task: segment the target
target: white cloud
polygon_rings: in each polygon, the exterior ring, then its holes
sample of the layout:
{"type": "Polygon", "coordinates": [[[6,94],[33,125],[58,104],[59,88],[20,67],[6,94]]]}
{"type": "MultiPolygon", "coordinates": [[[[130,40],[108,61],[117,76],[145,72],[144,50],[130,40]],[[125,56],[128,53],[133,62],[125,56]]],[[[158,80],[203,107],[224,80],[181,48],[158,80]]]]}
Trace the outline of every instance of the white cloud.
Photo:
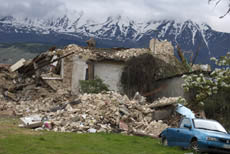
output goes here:
{"type": "Polygon", "coordinates": [[[57,14],[60,12],[62,15],[64,8],[65,10],[65,4],[60,0],[48,0],[50,1],[44,0],[21,0],[0,0],[0,14],[1,16],[10,15],[24,16],[37,17],[43,17],[49,14],[57,14]]]}
{"type": "Polygon", "coordinates": [[[219,19],[220,16],[224,14],[227,9],[228,4],[227,6],[224,2],[216,7],[214,4],[208,5],[208,0],[48,0],[19,0],[0,0],[0,15],[16,15],[38,17],[43,17],[53,15],[62,15],[67,13],[72,15],[83,11],[85,16],[92,19],[97,20],[103,20],[107,17],[113,15],[118,15],[127,16],[132,19],[152,20],[165,19],[172,19],[183,20],[190,19],[194,20],[198,22],[206,22],[215,28],[222,31],[226,31],[230,32],[230,29],[226,26],[230,24],[229,15],[222,19],[219,19]]]}

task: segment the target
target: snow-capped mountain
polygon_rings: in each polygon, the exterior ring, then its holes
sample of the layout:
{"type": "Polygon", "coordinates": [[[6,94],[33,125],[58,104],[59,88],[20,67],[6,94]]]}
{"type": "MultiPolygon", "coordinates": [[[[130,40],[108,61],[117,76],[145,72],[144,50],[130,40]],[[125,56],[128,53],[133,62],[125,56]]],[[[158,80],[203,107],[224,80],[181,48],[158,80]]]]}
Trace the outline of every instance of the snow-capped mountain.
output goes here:
{"type": "Polygon", "coordinates": [[[182,22],[171,20],[166,20],[136,21],[122,16],[108,17],[105,21],[99,22],[85,19],[83,15],[74,18],[70,18],[66,15],[62,17],[53,17],[41,19],[39,18],[30,18],[14,17],[10,16],[0,17],[0,43],[19,42],[39,42],[65,45],[71,43],[75,43],[81,45],[85,45],[85,41],[91,37],[94,37],[97,41],[97,47],[148,47],[149,40],[152,38],[157,38],[161,40],[165,40],[171,41],[174,46],[179,45],[184,50],[189,51],[187,50],[195,51],[199,48],[200,52],[197,60],[203,63],[207,63],[212,55],[216,57],[224,55],[230,48],[230,34],[216,31],[206,24],[199,24],[189,20],[182,22]]]}
{"type": "Polygon", "coordinates": [[[81,16],[75,20],[71,20],[66,16],[56,18],[40,19],[19,18],[15,18],[10,16],[0,18],[0,23],[2,27],[0,31],[7,30],[10,32],[23,33],[36,32],[42,34],[49,34],[53,32],[69,34],[77,36],[86,36],[98,38],[102,39],[116,39],[120,41],[131,40],[137,41],[147,34],[151,34],[152,32],[157,31],[156,37],[161,38],[165,37],[167,34],[174,35],[176,40],[178,35],[182,33],[186,28],[190,29],[192,33],[192,40],[194,45],[194,39],[197,32],[201,32],[203,35],[203,32],[209,29],[208,25],[200,25],[196,24],[191,21],[187,21],[183,23],[168,20],[156,21],[152,20],[144,23],[142,22],[137,22],[133,20],[119,16],[113,17],[108,17],[105,22],[97,23],[91,20],[83,20],[82,22],[81,16]]]}

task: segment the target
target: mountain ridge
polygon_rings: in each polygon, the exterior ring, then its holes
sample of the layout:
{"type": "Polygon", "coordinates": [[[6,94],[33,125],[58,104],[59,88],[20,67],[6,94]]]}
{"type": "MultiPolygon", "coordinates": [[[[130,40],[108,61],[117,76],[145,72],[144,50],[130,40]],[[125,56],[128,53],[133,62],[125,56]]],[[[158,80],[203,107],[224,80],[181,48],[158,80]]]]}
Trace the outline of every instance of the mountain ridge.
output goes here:
{"type": "Polygon", "coordinates": [[[85,45],[85,41],[91,37],[94,37],[97,41],[97,47],[148,47],[149,40],[152,38],[156,38],[160,40],[167,40],[171,42],[175,48],[178,44],[185,51],[189,50],[194,52],[199,48],[200,50],[197,63],[210,63],[209,59],[213,56],[216,57],[223,56],[230,48],[229,42],[230,40],[230,34],[216,31],[214,30],[208,25],[204,23],[196,23],[190,20],[182,22],[171,20],[150,20],[145,22],[132,20],[127,17],[117,16],[109,17],[105,20],[100,22],[84,19],[83,14],[75,18],[70,18],[66,15],[60,17],[52,17],[44,19],[40,18],[41,19],[36,18],[32,19],[27,17],[23,18],[22,17],[18,18],[11,16],[0,17],[0,35],[3,36],[0,40],[1,43],[18,42],[34,42],[66,45],[71,43],[75,43],[81,45],[85,45]]]}

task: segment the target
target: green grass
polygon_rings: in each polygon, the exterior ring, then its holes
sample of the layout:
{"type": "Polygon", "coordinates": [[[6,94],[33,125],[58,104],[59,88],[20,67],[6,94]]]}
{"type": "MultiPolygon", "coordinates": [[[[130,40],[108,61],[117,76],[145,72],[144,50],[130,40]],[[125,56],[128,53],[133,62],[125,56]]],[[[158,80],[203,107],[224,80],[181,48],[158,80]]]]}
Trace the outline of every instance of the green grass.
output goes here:
{"type": "Polygon", "coordinates": [[[148,137],[144,137],[130,136],[118,134],[88,134],[66,133],[62,133],[50,132],[46,131],[38,132],[31,130],[27,129],[17,128],[18,120],[10,118],[0,118],[0,154],[183,154],[187,152],[179,149],[180,148],[165,147],[160,145],[160,141],[156,139],[152,139],[148,137]]]}

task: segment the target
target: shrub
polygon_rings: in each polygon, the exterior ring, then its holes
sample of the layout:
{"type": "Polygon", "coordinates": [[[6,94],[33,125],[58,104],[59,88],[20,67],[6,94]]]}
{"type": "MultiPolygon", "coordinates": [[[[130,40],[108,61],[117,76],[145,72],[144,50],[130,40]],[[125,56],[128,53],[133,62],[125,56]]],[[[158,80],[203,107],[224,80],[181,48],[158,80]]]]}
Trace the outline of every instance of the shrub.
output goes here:
{"type": "MultiPolygon", "coordinates": [[[[126,65],[123,69],[123,71],[121,77],[121,85],[123,89],[125,94],[130,97],[130,98],[134,96],[137,91],[142,95],[151,92],[157,88],[155,82],[156,80],[172,76],[180,73],[186,71],[186,70],[179,62],[175,61],[175,65],[173,64],[169,64],[159,58],[155,57],[150,54],[146,53],[137,57],[133,57],[129,59],[126,63],[126,65]]],[[[151,102],[154,100],[154,96],[152,95],[146,98],[151,102]]]]}
{"type": "Polygon", "coordinates": [[[108,91],[109,89],[108,90],[108,85],[104,84],[102,80],[103,79],[101,79],[97,77],[93,80],[82,80],[78,81],[80,82],[80,91],[83,93],[99,93],[103,91],[108,91]]]}

